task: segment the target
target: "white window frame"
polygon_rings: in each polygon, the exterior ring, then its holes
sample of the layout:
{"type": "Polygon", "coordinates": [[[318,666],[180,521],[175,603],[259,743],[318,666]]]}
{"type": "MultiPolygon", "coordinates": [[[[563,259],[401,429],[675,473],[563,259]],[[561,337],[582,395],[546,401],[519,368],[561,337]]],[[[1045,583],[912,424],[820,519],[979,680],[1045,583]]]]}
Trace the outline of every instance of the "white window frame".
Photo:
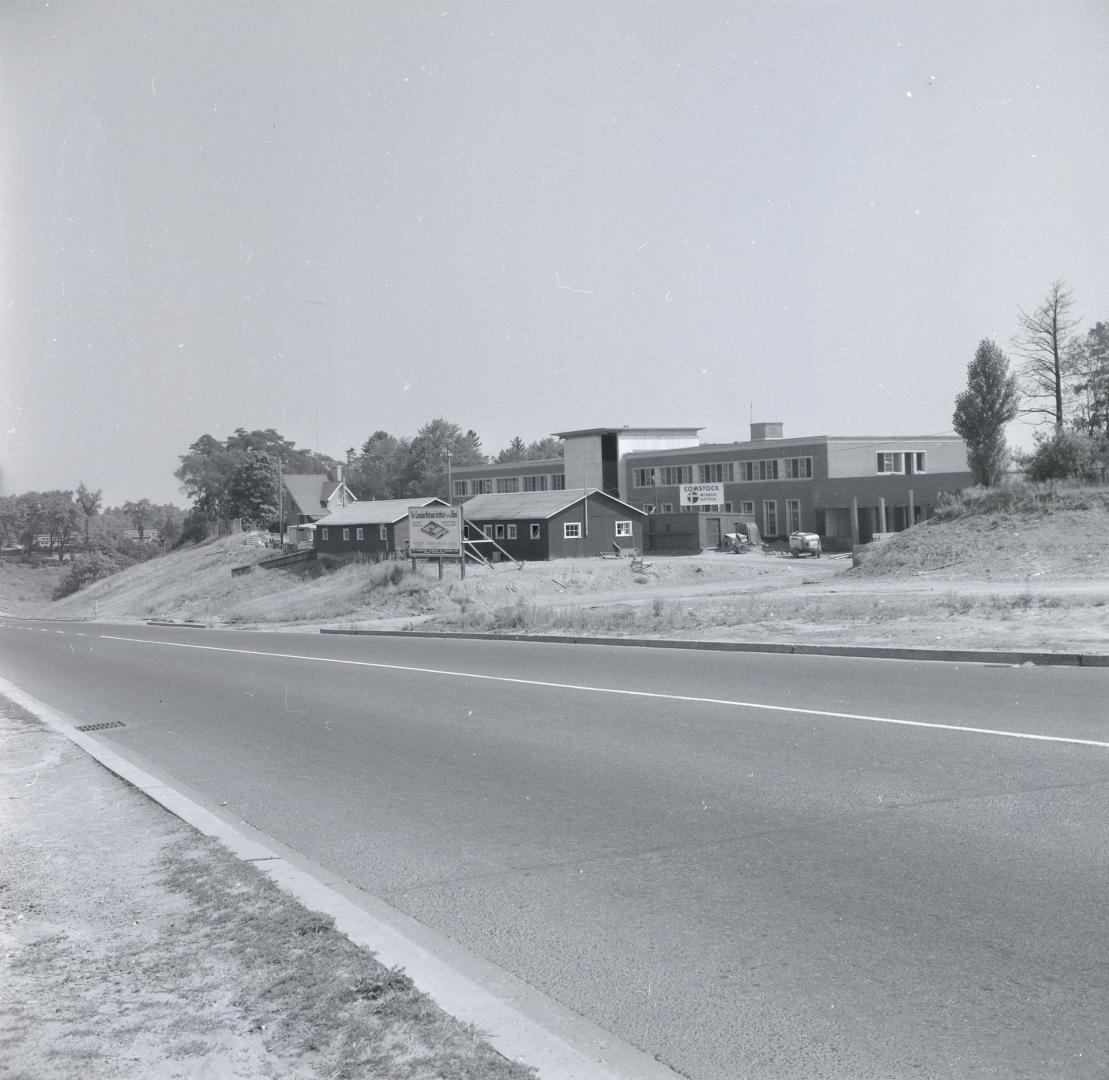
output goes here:
{"type": "Polygon", "coordinates": [[[655,487],[655,467],[648,467],[646,468],[636,468],[632,470],[633,482],[632,487],[643,489],[655,487]]]}
{"type": "Polygon", "coordinates": [[[668,514],[673,513],[673,503],[661,503],[659,512],[664,514],[668,514]]]}
{"type": "Polygon", "coordinates": [[[631,537],[634,535],[633,530],[633,523],[629,520],[619,520],[615,522],[615,537],[631,537]]]}
{"type": "Polygon", "coordinates": [[[510,477],[500,477],[495,480],[496,493],[502,494],[519,492],[519,476],[512,476],[510,477]]]}
{"type": "Polygon", "coordinates": [[[763,514],[764,532],[766,536],[775,536],[779,535],[777,510],[777,500],[763,500],[763,514]],[[773,528],[769,527],[773,519],[773,528]]]}
{"type": "Polygon", "coordinates": [[[785,459],[785,479],[811,479],[813,475],[812,462],[812,456],[805,456],[785,459]]]}
{"type": "Polygon", "coordinates": [[[799,499],[785,499],[786,513],[786,534],[801,531],[801,503],[799,499]]]}
{"type": "Polygon", "coordinates": [[[388,528],[386,524],[379,524],[379,540],[387,542],[388,538],[388,528]]]}
{"type": "Polygon", "coordinates": [[[505,539],[505,525],[502,523],[498,523],[494,525],[494,539],[505,539]]]}
{"type": "Polygon", "coordinates": [[[512,540],[517,539],[517,526],[514,522],[507,525],[507,539],[512,540]]]}
{"type": "Polygon", "coordinates": [[[705,463],[697,466],[701,483],[730,483],[734,481],[734,462],[719,462],[717,463],[705,463]]]}
{"type": "Polygon", "coordinates": [[[564,522],[564,539],[582,539],[582,526],[580,522],[564,522]]]}
{"type": "Polygon", "coordinates": [[[533,541],[541,539],[541,523],[529,523],[529,539],[533,541]]]}
{"type": "Polygon", "coordinates": [[[551,474],[549,478],[550,482],[550,490],[565,490],[565,474],[560,473],[558,474],[551,474]]]}
{"type": "Polygon", "coordinates": [[[329,533],[328,528],[325,527],[321,529],[321,540],[326,542],[329,538],[329,533]]]}
{"type": "Polygon", "coordinates": [[[659,486],[672,486],[692,482],[693,465],[683,466],[665,466],[659,467],[659,486]]]}
{"type": "Polygon", "coordinates": [[[754,500],[741,500],[739,512],[741,516],[748,516],[754,518],[756,513],[754,500]]]}
{"type": "Polygon", "coordinates": [[[356,527],[355,539],[360,542],[364,540],[364,531],[362,527],[356,527]]]}
{"type": "Polygon", "coordinates": [[[454,480],[453,485],[454,490],[453,493],[455,497],[466,497],[468,493],[468,482],[465,480],[454,480]]]}
{"type": "Polygon", "coordinates": [[[344,542],[349,542],[350,538],[350,531],[349,527],[344,527],[342,530],[342,538],[344,542]]]}
{"type": "Polygon", "coordinates": [[[881,475],[904,475],[904,452],[897,451],[876,452],[876,474],[881,475]]]}

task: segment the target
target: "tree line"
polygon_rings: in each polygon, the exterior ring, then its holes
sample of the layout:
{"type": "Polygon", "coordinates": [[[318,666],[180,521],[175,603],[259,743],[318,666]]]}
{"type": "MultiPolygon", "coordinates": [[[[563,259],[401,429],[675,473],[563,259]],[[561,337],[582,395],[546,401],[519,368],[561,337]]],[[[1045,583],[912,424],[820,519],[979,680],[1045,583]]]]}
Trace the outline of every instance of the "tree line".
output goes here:
{"type": "Polygon", "coordinates": [[[1043,426],[1034,435],[1034,450],[1015,458],[1029,480],[1072,479],[1102,479],[1109,464],[1109,323],[1099,321],[1083,334],[1074,311],[1074,297],[1064,278],[1053,281],[1043,302],[1030,312],[1018,308],[1018,332],[1011,341],[1019,362],[1011,370],[1009,358],[993,340],[982,340],[968,366],[966,388],[956,398],[952,427],[968,443],[967,461],[977,483],[992,487],[1001,480],[1012,457],[1005,439],[1005,425],[1023,416],[1043,426]]]}
{"type": "Polygon", "coordinates": [[[72,556],[69,568],[58,584],[54,596],[60,598],[99,579],[154,556],[180,541],[184,512],[174,504],[157,504],[146,498],[127,502],[118,507],[102,506],[102,490],[91,491],[82,481],[75,490],[32,491],[0,498],[0,542],[7,551],[19,549],[26,559],[43,550],[48,558],[72,556]]]}
{"type": "Polygon", "coordinates": [[[344,464],[344,481],[359,500],[433,496],[448,498],[450,468],[466,465],[561,457],[561,443],[553,437],[526,444],[519,436],[492,458],[484,453],[478,434],[440,417],[425,423],[413,437],[397,436],[381,429],[372,433],[359,449],[349,448],[342,463],[325,454],[301,448],[272,429],[250,431],[240,428],[222,442],[207,433],[190,445],[175,475],[193,505],[183,528],[183,539],[203,540],[213,521],[237,518],[252,527],[271,528],[279,521],[281,475],[335,473],[336,466],[344,464]]]}
{"type": "Polygon", "coordinates": [[[63,560],[66,553],[78,547],[111,546],[119,541],[135,539],[142,543],[153,529],[161,540],[177,541],[184,515],[180,508],[172,504],[157,504],[146,498],[127,502],[119,507],[103,507],[101,490],[91,491],[82,481],[76,490],[31,491],[20,494],[0,497],[0,542],[5,550],[20,549],[29,556],[38,548],[63,560]],[[133,530],[138,537],[127,536],[127,529],[133,530]]]}

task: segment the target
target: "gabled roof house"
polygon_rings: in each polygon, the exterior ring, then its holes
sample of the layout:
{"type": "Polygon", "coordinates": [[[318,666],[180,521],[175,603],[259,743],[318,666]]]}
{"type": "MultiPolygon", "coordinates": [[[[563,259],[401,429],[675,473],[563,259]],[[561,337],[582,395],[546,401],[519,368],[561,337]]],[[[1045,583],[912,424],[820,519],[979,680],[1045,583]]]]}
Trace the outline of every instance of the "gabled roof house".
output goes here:
{"type": "Polygon", "coordinates": [[[614,549],[642,551],[646,513],[596,488],[575,488],[562,490],[476,495],[462,505],[468,540],[483,536],[493,541],[516,561],[535,561],[615,553],[614,549]]]}
{"type": "Polygon", "coordinates": [[[283,478],[285,501],[285,520],[293,524],[312,523],[336,509],[356,501],[354,494],[345,483],[339,470],[336,477],[325,474],[286,474],[283,478]]]}
{"type": "Polygon", "coordinates": [[[314,545],[317,552],[346,558],[355,557],[376,560],[404,555],[408,540],[408,513],[410,507],[447,506],[443,500],[435,497],[365,501],[355,501],[333,511],[315,523],[314,545]]]}

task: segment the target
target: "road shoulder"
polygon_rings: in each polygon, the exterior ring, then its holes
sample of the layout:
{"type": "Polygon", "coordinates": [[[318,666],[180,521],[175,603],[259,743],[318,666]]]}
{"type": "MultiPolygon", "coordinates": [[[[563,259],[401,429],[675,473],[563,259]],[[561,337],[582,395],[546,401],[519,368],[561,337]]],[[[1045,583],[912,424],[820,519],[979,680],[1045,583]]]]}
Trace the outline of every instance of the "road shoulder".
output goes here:
{"type": "Polygon", "coordinates": [[[12,1050],[13,1080],[72,1075],[78,1063],[86,1079],[132,1074],[161,1080],[202,1074],[232,1078],[396,1075],[394,1068],[336,1073],[359,1053],[350,1043],[352,1030],[419,1063],[438,1062],[429,1074],[521,1080],[538,1068],[544,1080],[661,1080],[675,1073],[510,976],[239,823],[237,827],[167,783],[137,768],[13,685],[0,679],[0,797],[12,810],[0,825],[0,836],[17,855],[0,901],[7,973],[0,1008],[10,1021],[0,1049],[12,1050]],[[281,963],[283,955],[306,948],[338,950],[339,987],[315,985],[281,963]],[[234,935],[245,897],[274,923],[250,929],[263,943],[248,949],[234,935]],[[403,1032],[378,1031],[376,1013],[396,1012],[403,1032]],[[273,989],[297,990],[305,1000],[287,1000],[273,989]],[[320,995],[332,994],[327,1010],[320,1011],[320,995]],[[316,1015],[323,1031],[302,1019],[316,1015]]]}

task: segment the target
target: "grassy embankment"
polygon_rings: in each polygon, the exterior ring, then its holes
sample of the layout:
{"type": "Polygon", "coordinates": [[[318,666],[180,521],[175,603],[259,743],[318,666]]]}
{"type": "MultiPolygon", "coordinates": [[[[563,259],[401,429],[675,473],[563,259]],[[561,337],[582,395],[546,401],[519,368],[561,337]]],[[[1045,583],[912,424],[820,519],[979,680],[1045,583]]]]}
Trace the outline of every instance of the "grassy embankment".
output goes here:
{"type": "Polygon", "coordinates": [[[971,643],[1001,647],[1091,648],[1109,642],[1109,560],[1104,538],[1109,529],[1109,491],[1020,485],[999,490],[967,492],[944,504],[934,519],[867,549],[861,565],[851,570],[848,561],[797,561],[760,555],[655,558],[648,572],[634,575],[625,561],[591,559],[472,571],[463,582],[451,574],[441,583],[430,565],[412,573],[407,563],[263,571],[232,578],[230,567],[259,560],[269,553],[246,537],[219,540],[133,567],[58,602],[43,604],[40,613],[62,618],[195,620],[216,625],[381,627],[469,631],[766,640],[829,640],[865,643],[971,643]]]}

